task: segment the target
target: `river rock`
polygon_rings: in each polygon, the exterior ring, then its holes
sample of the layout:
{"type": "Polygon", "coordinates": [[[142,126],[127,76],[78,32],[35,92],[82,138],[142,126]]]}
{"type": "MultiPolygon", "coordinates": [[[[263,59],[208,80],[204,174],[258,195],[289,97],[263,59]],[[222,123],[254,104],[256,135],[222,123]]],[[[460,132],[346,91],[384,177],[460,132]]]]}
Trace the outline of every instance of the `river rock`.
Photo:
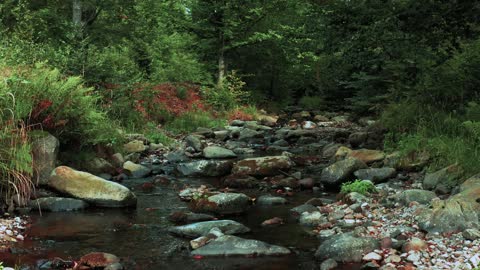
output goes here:
{"type": "Polygon", "coordinates": [[[32,132],[30,135],[32,139],[32,155],[34,167],[34,175],[33,179],[38,179],[38,185],[44,185],[48,183],[50,175],[55,168],[55,165],[59,149],[59,140],[52,135],[46,132],[32,132]]]}
{"type": "Polygon", "coordinates": [[[393,177],[396,175],[396,170],[393,168],[389,168],[386,167],[382,168],[375,168],[361,169],[354,172],[355,177],[358,179],[366,180],[370,180],[375,184],[383,182],[383,181],[393,177]]]}
{"type": "Polygon", "coordinates": [[[322,243],[316,251],[315,255],[319,260],[332,259],[338,262],[361,262],[363,255],[373,251],[379,248],[379,244],[378,240],[371,238],[356,237],[351,233],[345,233],[336,235],[329,238],[322,243]]]}
{"type": "Polygon", "coordinates": [[[131,162],[132,161],[128,161],[123,164],[123,169],[124,169],[130,172],[132,178],[143,178],[147,176],[151,173],[151,169],[145,166],[131,162]]]}
{"type": "Polygon", "coordinates": [[[345,146],[342,146],[338,148],[334,155],[334,159],[335,161],[339,161],[345,159],[353,150],[345,146]]]}
{"type": "Polygon", "coordinates": [[[433,173],[426,174],[426,175],[423,181],[423,188],[429,190],[433,190],[438,193],[445,193],[442,191],[450,192],[454,187],[458,185],[461,176],[463,172],[460,166],[454,164],[433,173]]]}
{"type": "Polygon", "coordinates": [[[358,159],[367,164],[370,164],[374,162],[381,161],[385,158],[385,153],[381,151],[376,150],[364,149],[360,149],[358,150],[354,150],[347,155],[347,157],[354,158],[358,159]]]}
{"type": "Polygon", "coordinates": [[[245,121],[240,120],[236,119],[237,120],[233,120],[230,124],[232,126],[241,127],[245,125],[245,121]]]}
{"type": "Polygon", "coordinates": [[[480,175],[476,175],[465,181],[460,187],[460,193],[457,194],[444,201],[435,201],[432,205],[432,209],[424,208],[422,212],[419,213],[415,216],[419,223],[420,228],[429,232],[438,232],[443,233],[463,231],[472,228],[480,229],[480,223],[479,219],[480,215],[480,175]]]}
{"type": "Polygon", "coordinates": [[[395,152],[385,157],[384,163],[386,166],[396,168],[397,170],[414,171],[419,171],[427,165],[430,159],[429,153],[424,151],[420,152],[418,151],[414,151],[404,156],[402,156],[399,152],[395,152]]]}
{"type": "Polygon", "coordinates": [[[201,152],[204,146],[204,145],[201,140],[201,137],[197,135],[190,135],[185,138],[186,145],[187,147],[191,147],[197,152],[201,152]]]}
{"type": "Polygon", "coordinates": [[[123,147],[125,152],[129,154],[132,153],[140,153],[146,150],[147,148],[143,141],[139,140],[134,140],[124,144],[124,146],[123,147]]]}
{"type": "Polygon", "coordinates": [[[225,234],[235,234],[246,233],[250,231],[250,229],[242,224],[238,222],[231,220],[215,220],[213,221],[209,221],[201,222],[180,226],[173,227],[169,229],[170,233],[184,237],[191,238],[195,238],[206,235],[214,228],[218,228],[225,234]]]}
{"type": "Polygon", "coordinates": [[[354,132],[349,135],[348,140],[349,144],[353,147],[357,147],[363,145],[367,139],[368,137],[368,133],[366,132],[354,132]]]}
{"type": "Polygon", "coordinates": [[[206,214],[201,213],[185,212],[175,212],[169,215],[169,220],[174,223],[177,224],[185,224],[197,222],[214,220],[215,218],[214,216],[206,214]]]}
{"type": "Polygon", "coordinates": [[[285,198],[281,197],[277,197],[269,195],[264,195],[257,198],[256,203],[258,205],[265,205],[263,206],[270,205],[279,205],[286,204],[287,202],[287,200],[285,198]]]}
{"type": "Polygon", "coordinates": [[[108,181],[94,175],[85,172],[77,171],[71,168],[64,166],[59,166],[52,173],[48,185],[58,191],[86,201],[95,205],[107,207],[118,207],[135,205],[137,200],[134,194],[126,187],[114,182],[108,181]]]}
{"type": "Polygon", "coordinates": [[[480,239],[480,230],[476,229],[465,229],[467,230],[463,231],[462,235],[465,239],[469,240],[474,241],[478,239],[480,239]]]}
{"type": "Polygon", "coordinates": [[[221,130],[219,131],[214,131],[215,139],[217,140],[224,141],[228,139],[229,137],[230,131],[226,130],[221,130]]]}
{"type": "Polygon", "coordinates": [[[326,259],[328,260],[323,261],[320,266],[320,270],[332,270],[337,268],[338,267],[338,263],[335,260],[331,259],[326,259]]]}
{"type": "Polygon", "coordinates": [[[300,215],[299,222],[302,226],[314,227],[328,222],[327,218],[318,211],[314,211],[316,212],[304,212],[300,215]]]}
{"type": "Polygon", "coordinates": [[[411,189],[409,190],[405,190],[398,194],[397,201],[404,205],[408,206],[411,202],[417,202],[421,204],[427,204],[431,203],[432,200],[437,197],[435,193],[431,191],[424,190],[418,189],[411,189]]]}
{"type": "Polygon", "coordinates": [[[293,164],[290,159],[286,156],[269,156],[265,157],[251,158],[241,160],[236,163],[233,168],[233,174],[245,174],[255,176],[268,176],[280,174],[279,173],[280,170],[289,170],[293,164]]]}
{"type": "Polygon", "coordinates": [[[331,159],[335,154],[340,147],[343,145],[335,143],[331,143],[326,145],[325,145],[322,151],[323,151],[322,156],[326,159],[331,159]]]}
{"type": "Polygon", "coordinates": [[[251,188],[255,187],[259,184],[257,179],[251,176],[245,175],[230,175],[225,178],[224,183],[225,186],[235,188],[251,188]]]}
{"type": "Polygon", "coordinates": [[[114,166],[103,158],[95,157],[85,162],[84,167],[87,172],[98,175],[103,173],[112,174],[110,175],[116,174],[116,170],[114,166]]]}
{"type": "Polygon", "coordinates": [[[238,140],[243,141],[248,141],[254,138],[262,137],[263,133],[258,131],[246,128],[244,128],[240,130],[238,134],[238,140]]]}
{"type": "Polygon", "coordinates": [[[208,146],[203,149],[203,154],[205,158],[214,159],[230,158],[234,158],[237,156],[233,151],[222,147],[216,146],[208,146]]]}
{"type": "Polygon", "coordinates": [[[366,168],[365,163],[357,159],[353,158],[347,158],[347,159],[339,161],[323,169],[321,175],[320,181],[324,184],[329,185],[338,185],[348,180],[352,177],[354,172],[360,169],[366,168]]]}
{"type": "Polygon", "coordinates": [[[53,197],[43,197],[30,201],[30,205],[34,210],[39,208],[43,211],[58,212],[62,212],[80,210],[84,209],[89,206],[85,201],[76,199],[69,198],[53,197]]]}
{"type": "Polygon", "coordinates": [[[292,252],[288,249],[280,246],[272,245],[266,243],[261,241],[255,240],[245,239],[238,237],[230,235],[223,235],[210,242],[206,245],[195,250],[191,252],[192,255],[207,256],[247,256],[251,255],[260,256],[270,256],[287,255],[292,252]]]}
{"type": "Polygon", "coordinates": [[[289,210],[295,216],[299,216],[303,213],[307,212],[310,213],[318,211],[318,208],[314,206],[311,204],[304,204],[300,205],[289,210]]]}
{"type": "Polygon", "coordinates": [[[222,176],[226,175],[230,173],[232,169],[232,161],[206,160],[201,160],[187,163],[178,164],[177,169],[182,175],[187,176],[206,176],[211,177],[218,176],[222,176]]]}
{"type": "Polygon", "coordinates": [[[236,214],[245,212],[249,206],[251,201],[249,197],[244,194],[240,193],[221,193],[208,197],[207,201],[214,204],[206,204],[207,209],[196,209],[200,211],[205,210],[208,212],[212,212],[223,215],[230,214],[236,214]]]}

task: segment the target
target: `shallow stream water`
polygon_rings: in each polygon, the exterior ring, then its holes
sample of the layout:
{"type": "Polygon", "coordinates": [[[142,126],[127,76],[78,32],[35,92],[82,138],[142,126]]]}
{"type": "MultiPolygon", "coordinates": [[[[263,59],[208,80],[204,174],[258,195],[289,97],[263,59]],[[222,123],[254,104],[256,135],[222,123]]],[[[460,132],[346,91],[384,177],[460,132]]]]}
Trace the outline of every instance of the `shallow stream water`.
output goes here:
{"type": "MultiPolygon", "coordinates": [[[[166,185],[159,184],[147,192],[142,190],[141,185],[152,180],[147,178],[145,179],[128,180],[123,183],[136,193],[138,200],[137,208],[121,209],[94,209],[78,212],[31,214],[32,224],[27,231],[27,240],[14,246],[11,253],[0,253],[0,259],[7,265],[36,265],[40,259],[51,259],[75,260],[85,254],[96,251],[112,253],[120,257],[127,269],[155,270],[160,269],[258,269],[270,270],[297,269],[319,269],[319,262],[316,262],[313,255],[319,243],[316,237],[308,234],[290,214],[289,210],[315,196],[311,191],[301,191],[288,198],[290,204],[279,206],[252,206],[244,215],[224,217],[228,219],[237,220],[250,228],[252,232],[241,236],[291,248],[294,252],[291,256],[250,258],[240,257],[195,259],[188,254],[188,239],[182,239],[171,235],[166,231],[173,224],[167,220],[170,213],[177,211],[188,210],[188,204],[180,200],[177,195],[179,190],[186,185],[195,186],[203,184],[214,184],[215,180],[201,179],[177,179],[166,185]],[[277,226],[264,227],[260,225],[264,220],[279,216],[284,219],[285,224],[277,226]]],[[[246,195],[259,196],[267,192],[247,191],[246,195]]],[[[345,265],[338,269],[359,269],[353,265],[345,265]]]]}

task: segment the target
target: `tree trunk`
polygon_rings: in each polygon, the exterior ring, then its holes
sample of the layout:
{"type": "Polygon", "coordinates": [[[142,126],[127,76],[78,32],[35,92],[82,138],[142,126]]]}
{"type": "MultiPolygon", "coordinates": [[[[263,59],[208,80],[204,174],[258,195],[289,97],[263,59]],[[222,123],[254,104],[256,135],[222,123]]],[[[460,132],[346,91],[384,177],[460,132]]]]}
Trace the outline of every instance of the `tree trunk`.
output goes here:
{"type": "Polygon", "coordinates": [[[72,10],[73,12],[73,22],[76,28],[81,28],[82,26],[82,7],[81,0],[73,0],[72,10]]]}
{"type": "Polygon", "coordinates": [[[226,71],[224,55],[223,49],[219,54],[218,65],[218,79],[217,86],[222,88],[224,80],[225,76],[225,69],[226,71]]]}

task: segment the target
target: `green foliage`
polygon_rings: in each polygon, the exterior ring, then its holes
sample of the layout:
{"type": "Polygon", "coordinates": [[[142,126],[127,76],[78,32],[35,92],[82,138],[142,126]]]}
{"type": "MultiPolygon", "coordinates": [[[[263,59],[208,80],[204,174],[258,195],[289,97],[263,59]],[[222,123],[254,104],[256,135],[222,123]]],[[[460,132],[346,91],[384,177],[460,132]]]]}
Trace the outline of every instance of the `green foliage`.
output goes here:
{"type": "Polygon", "coordinates": [[[234,109],[242,105],[248,104],[249,98],[249,94],[244,88],[245,84],[237,74],[234,70],[226,76],[225,81],[221,85],[221,87],[211,88],[203,88],[203,94],[207,102],[217,111],[229,111],[234,109]]]}
{"type": "MultiPolygon", "coordinates": [[[[105,113],[98,109],[98,97],[92,93],[92,89],[83,86],[81,77],[63,77],[58,69],[52,69],[38,63],[35,67],[2,68],[5,74],[0,84],[0,93],[4,95],[11,93],[15,98],[17,102],[11,107],[16,118],[22,120],[34,129],[43,129],[49,131],[66,143],[70,141],[96,144],[97,143],[110,143],[118,136],[114,123],[108,120],[105,113]]],[[[9,105],[4,99],[0,107],[5,108],[9,105]]]]}
{"type": "Polygon", "coordinates": [[[175,118],[170,122],[166,123],[165,128],[166,130],[176,134],[181,134],[188,133],[196,131],[198,127],[209,128],[222,127],[226,125],[227,121],[223,119],[214,118],[210,113],[201,111],[197,111],[195,112],[188,112],[179,116],[175,118]]]}
{"type": "Polygon", "coordinates": [[[31,146],[29,141],[27,132],[29,127],[25,126],[24,121],[16,116],[15,108],[18,101],[14,95],[10,92],[0,91],[0,158],[0,193],[4,198],[6,202],[10,204],[13,196],[18,196],[19,202],[24,203],[29,199],[34,189],[34,185],[32,180],[33,170],[33,163],[31,153],[31,146]]]}
{"type": "Polygon", "coordinates": [[[166,135],[164,130],[161,129],[153,123],[149,122],[145,127],[144,131],[143,132],[147,139],[152,142],[156,143],[160,143],[166,146],[172,144],[174,140],[167,135],[166,135]]]}
{"type": "Polygon", "coordinates": [[[300,105],[304,108],[308,110],[322,110],[326,108],[324,99],[322,97],[316,96],[305,96],[300,99],[299,104],[300,105]]]}
{"type": "Polygon", "coordinates": [[[347,194],[352,192],[356,192],[362,194],[362,195],[366,195],[377,192],[376,188],[371,181],[366,181],[357,179],[356,181],[343,183],[341,187],[341,193],[343,194],[347,194]]]}

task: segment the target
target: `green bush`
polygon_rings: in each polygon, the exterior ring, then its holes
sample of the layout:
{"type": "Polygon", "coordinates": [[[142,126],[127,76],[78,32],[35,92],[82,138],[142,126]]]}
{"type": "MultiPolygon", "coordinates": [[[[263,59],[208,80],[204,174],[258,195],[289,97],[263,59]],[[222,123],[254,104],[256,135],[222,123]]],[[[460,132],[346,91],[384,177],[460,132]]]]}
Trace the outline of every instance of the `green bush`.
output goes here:
{"type": "Polygon", "coordinates": [[[362,194],[362,195],[366,195],[377,192],[376,188],[371,181],[366,181],[357,179],[353,182],[347,182],[342,184],[341,189],[341,193],[343,194],[347,194],[352,192],[356,192],[362,194]]]}
{"type": "MultiPolygon", "coordinates": [[[[16,101],[10,108],[17,119],[21,120],[33,129],[42,129],[50,132],[58,137],[62,143],[74,142],[87,144],[108,143],[118,139],[116,124],[108,119],[105,113],[98,108],[99,97],[93,94],[93,89],[84,87],[80,77],[64,77],[58,69],[52,69],[42,64],[38,64],[33,67],[19,67],[1,68],[0,93],[3,95],[10,94],[14,96],[16,101]]],[[[3,101],[0,107],[8,109],[8,101],[3,101]]]]}
{"type": "Polygon", "coordinates": [[[229,111],[234,109],[242,105],[245,105],[249,103],[249,92],[244,89],[245,84],[237,74],[234,70],[231,73],[227,75],[224,81],[220,87],[212,88],[203,88],[203,94],[208,104],[209,104],[217,111],[229,111]]]}

